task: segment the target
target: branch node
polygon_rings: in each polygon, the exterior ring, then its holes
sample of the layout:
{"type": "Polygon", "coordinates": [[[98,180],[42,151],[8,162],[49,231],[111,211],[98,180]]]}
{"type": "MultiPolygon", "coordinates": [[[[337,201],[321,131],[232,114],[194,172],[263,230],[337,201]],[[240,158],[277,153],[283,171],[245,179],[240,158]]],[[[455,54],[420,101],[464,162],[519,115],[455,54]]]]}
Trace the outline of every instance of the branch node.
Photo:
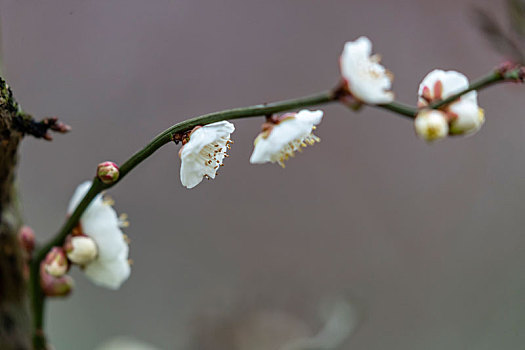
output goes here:
{"type": "Polygon", "coordinates": [[[171,141],[177,144],[183,140],[184,133],[175,133],[171,135],[171,141]]]}

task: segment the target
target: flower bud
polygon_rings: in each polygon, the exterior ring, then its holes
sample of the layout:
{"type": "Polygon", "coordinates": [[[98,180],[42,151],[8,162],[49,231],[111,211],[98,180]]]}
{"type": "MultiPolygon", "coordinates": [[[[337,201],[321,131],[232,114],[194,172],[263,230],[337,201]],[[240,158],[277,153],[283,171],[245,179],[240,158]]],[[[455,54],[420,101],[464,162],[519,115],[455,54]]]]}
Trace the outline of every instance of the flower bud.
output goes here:
{"type": "Polygon", "coordinates": [[[23,249],[26,253],[31,254],[33,251],[35,244],[35,236],[34,232],[32,228],[26,225],[25,225],[20,228],[18,238],[19,236],[19,241],[23,249]]]}
{"type": "Polygon", "coordinates": [[[443,112],[436,110],[423,110],[417,114],[414,125],[415,126],[415,130],[418,136],[427,141],[433,141],[447,136],[449,129],[447,120],[445,115],[443,112]]]}
{"type": "Polygon", "coordinates": [[[68,259],[72,262],[79,265],[85,265],[91,262],[96,258],[98,251],[97,245],[93,239],[85,235],[79,235],[73,236],[69,235],[66,239],[64,246],[68,259]]]}
{"type": "Polygon", "coordinates": [[[118,180],[119,176],[119,170],[118,166],[114,163],[109,161],[105,161],[107,162],[100,163],[97,168],[97,177],[105,184],[111,184],[118,180]]]}
{"type": "Polygon", "coordinates": [[[60,277],[55,277],[47,273],[44,262],[41,264],[40,275],[40,284],[43,292],[46,296],[57,297],[62,297],[66,296],[70,294],[74,286],[74,282],[70,275],[63,275],[60,277]]]}
{"type": "Polygon", "coordinates": [[[45,258],[43,262],[45,272],[52,276],[57,277],[63,276],[68,270],[69,266],[67,258],[64,249],[61,247],[53,247],[48,253],[45,258]]]}

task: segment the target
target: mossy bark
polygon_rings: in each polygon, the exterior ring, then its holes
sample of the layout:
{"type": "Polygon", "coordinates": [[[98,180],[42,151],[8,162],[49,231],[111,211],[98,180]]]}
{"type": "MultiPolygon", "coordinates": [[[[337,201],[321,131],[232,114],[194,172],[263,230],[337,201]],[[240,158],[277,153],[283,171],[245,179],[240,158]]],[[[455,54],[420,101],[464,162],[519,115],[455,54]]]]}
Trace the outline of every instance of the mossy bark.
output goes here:
{"type": "Polygon", "coordinates": [[[0,78],[0,350],[15,350],[32,349],[31,342],[30,317],[28,303],[27,283],[24,273],[23,256],[17,236],[21,223],[17,202],[15,175],[18,156],[18,148],[24,133],[17,128],[18,121],[21,117],[17,103],[14,100],[11,92],[5,81],[0,78]]]}

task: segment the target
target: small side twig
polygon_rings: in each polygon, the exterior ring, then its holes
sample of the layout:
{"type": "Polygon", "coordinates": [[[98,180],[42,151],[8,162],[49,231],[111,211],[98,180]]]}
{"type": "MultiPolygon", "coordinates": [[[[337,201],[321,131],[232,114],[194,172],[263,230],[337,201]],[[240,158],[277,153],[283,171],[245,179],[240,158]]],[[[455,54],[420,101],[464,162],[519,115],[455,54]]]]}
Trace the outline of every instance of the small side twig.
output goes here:
{"type": "Polygon", "coordinates": [[[16,119],[16,125],[17,129],[27,135],[31,135],[36,138],[42,138],[50,142],[53,138],[50,131],[61,133],[66,133],[71,131],[71,127],[63,122],[59,121],[57,117],[49,117],[45,118],[40,121],[35,121],[30,115],[24,114],[19,114],[16,119]]]}

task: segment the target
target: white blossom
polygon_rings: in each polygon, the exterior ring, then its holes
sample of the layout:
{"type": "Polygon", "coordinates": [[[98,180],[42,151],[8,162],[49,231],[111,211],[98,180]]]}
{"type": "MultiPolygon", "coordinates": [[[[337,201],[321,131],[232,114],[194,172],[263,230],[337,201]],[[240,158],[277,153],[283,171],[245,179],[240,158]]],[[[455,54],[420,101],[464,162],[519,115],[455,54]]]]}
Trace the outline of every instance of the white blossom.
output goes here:
{"type": "Polygon", "coordinates": [[[347,42],[344,47],[340,60],[341,73],[346,85],[347,90],[358,100],[365,103],[372,104],[383,104],[392,102],[394,99],[394,93],[390,91],[393,79],[393,75],[380,64],[380,56],[376,55],[371,55],[372,45],[370,40],[363,36],[354,41],[347,42]]]}
{"type": "MultiPolygon", "coordinates": [[[[469,87],[469,83],[467,77],[461,73],[454,71],[445,71],[437,69],[429,73],[419,85],[418,96],[418,103],[419,107],[425,107],[434,102],[445,99],[469,87]]],[[[477,99],[477,91],[472,91],[463,95],[455,101],[439,109],[446,113],[449,121],[449,133],[456,134],[472,133],[478,131],[484,123],[484,111],[478,106],[477,99]]]]}
{"type": "MultiPolygon", "coordinates": [[[[84,266],[84,272],[89,279],[96,284],[111,289],[118,289],[121,285],[130,275],[130,268],[128,260],[129,248],[124,235],[121,230],[121,227],[126,226],[127,222],[122,217],[118,217],[110,201],[105,200],[100,193],[93,200],[82,215],[79,222],[79,228],[81,233],[93,239],[97,246],[97,256],[93,261],[84,266]]],[[[76,190],[70,202],[68,209],[70,215],[88,191],[91,185],[90,180],[80,185],[76,190]]]]}
{"type": "Polygon", "coordinates": [[[434,141],[438,139],[446,137],[448,134],[449,129],[447,120],[445,115],[442,111],[425,109],[418,113],[414,122],[416,134],[423,139],[427,141],[434,141]]]}
{"type": "Polygon", "coordinates": [[[199,184],[204,177],[214,179],[219,168],[223,163],[224,158],[228,156],[227,151],[230,147],[231,142],[230,135],[236,129],[232,123],[225,121],[221,121],[196,128],[193,130],[189,137],[189,141],[184,144],[179,154],[181,159],[180,177],[183,185],[188,188],[192,188],[199,184]]]}
{"type": "Polygon", "coordinates": [[[301,151],[301,147],[306,147],[307,144],[311,145],[321,140],[312,133],[315,128],[321,121],[323,116],[323,111],[319,110],[314,111],[302,110],[297,113],[288,113],[275,120],[267,129],[257,136],[254,142],[254,149],[250,159],[251,163],[257,164],[269,162],[276,163],[284,167],[284,161],[294,156],[296,151],[301,151]]]}

